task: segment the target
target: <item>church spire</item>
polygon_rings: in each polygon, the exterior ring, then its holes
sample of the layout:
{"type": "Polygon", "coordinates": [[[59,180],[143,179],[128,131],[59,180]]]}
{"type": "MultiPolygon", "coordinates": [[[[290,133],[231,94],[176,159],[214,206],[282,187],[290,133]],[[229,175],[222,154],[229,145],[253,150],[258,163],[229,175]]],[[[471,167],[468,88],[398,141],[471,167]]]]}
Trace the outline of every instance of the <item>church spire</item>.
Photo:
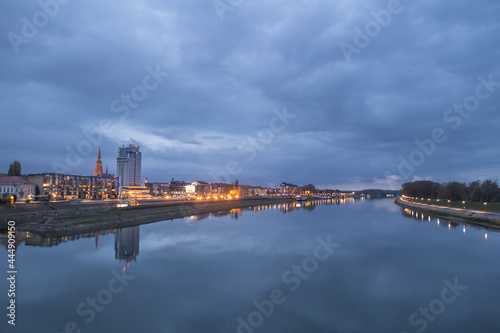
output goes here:
{"type": "Polygon", "coordinates": [[[100,146],[99,148],[98,157],[96,163],[95,169],[94,176],[98,177],[102,177],[103,173],[101,157],[100,146]]]}

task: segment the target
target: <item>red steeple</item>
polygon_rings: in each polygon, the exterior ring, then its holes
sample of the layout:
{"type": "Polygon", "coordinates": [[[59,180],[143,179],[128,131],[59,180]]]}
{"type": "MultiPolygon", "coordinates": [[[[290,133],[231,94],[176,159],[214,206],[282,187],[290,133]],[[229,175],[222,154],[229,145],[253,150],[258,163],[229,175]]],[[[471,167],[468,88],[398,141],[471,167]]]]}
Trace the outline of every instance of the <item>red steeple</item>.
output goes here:
{"type": "Polygon", "coordinates": [[[103,174],[102,164],[101,157],[100,146],[99,148],[98,157],[96,163],[95,169],[94,176],[99,176],[100,178],[103,174]]]}

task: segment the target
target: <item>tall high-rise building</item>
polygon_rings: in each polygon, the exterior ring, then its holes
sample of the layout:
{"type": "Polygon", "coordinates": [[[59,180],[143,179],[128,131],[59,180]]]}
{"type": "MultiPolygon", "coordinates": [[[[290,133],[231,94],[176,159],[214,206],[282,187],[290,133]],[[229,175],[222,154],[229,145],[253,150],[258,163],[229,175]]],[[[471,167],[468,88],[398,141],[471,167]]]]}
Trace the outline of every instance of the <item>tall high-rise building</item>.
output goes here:
{"type": "Polygon", "coordinates": [[[142,154],[139,150],[139,146],[134,147],[132,143],[127,147],[124,146],[118,149],[117,168],[117,175],[120,180],[120,184],[122,187],[133,186],[141,186],[141,166],[142,154]]]}
{"type": "Polygon", "coordinates": [[[102,177],[103,175],[103,171],[102,166],[101,155],[100,148],[99,146],[99,150],[97,159],[95,167],[95,171],[94,176],[98,177],[102,177]]]}

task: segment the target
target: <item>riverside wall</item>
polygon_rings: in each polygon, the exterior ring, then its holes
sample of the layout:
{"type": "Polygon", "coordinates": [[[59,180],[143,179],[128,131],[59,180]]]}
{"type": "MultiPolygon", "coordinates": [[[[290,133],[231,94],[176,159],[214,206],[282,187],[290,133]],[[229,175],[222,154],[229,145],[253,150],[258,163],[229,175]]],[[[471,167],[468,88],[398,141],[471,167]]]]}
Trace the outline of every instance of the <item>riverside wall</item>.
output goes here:
{"type": "Polygon", "coordinates": [[[10,211],[6,214],[0,214],[0,229],[10,220],[16,221],[17,230],[35,232],[52,236],[73,234],[85,232],[119,228],[196,215],[239,208],[243,208],[267,204],[293,202],[291,198],[263,198],[258,198],[231,200],[210,201],[154,202],[143,202],[140,206],[116,208],[116,202],[99,202],[82,205],[69,205],[65,203],[50,203],[36,207],[23,207],[17,210],[10,211]]]}
{"type": "Polygon", "coordinates": [[[397,198],[394,202],[400,206],[429,213],[438,217],[459,219],[461,221],[466,223],[488,227],[492,227],[496,229],[500,229],[500,213],[474,211],[476,210],[459,209],[419,203],[410,202],[402,198],[397,198]]]}

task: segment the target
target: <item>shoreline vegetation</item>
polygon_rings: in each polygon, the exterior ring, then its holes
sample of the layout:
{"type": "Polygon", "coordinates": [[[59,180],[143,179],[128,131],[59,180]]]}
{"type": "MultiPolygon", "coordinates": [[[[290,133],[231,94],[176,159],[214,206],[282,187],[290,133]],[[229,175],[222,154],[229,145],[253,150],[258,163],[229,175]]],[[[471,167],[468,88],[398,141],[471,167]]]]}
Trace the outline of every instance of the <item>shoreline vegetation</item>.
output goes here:
{"type": "MultiPolygon", "coordinates": [[[[477,203],[475,204],[484,203],[500,203],[500,189],[497,180],[488,179],[481,182],[478,180],[468,183],[452,182],[442,184],[426,180],[410,182],[402,184],[401,192],[404,197],[416,199],[421,198],[427,200],[440,200],[448,202],[465,202],[468,204],[477,203]]],[[[472,210],[478,208],[471,206],[472,210]]]]}
{"type": "Polygon", "coordinates": [[[127,227],[202,214],[238,208],[243,208],[269,204],[291,202],[296,201],[289,197],[277,198],[257,197],[232,200],[216,201],[178,201],[174,202],[160,201],[146,201],[137,206],[121,208],[116,207],[116,202],[102,202],[78,204],[72,203],[49,203],[41,204],[36,207],[31,205],[20,208],[11,213],[3,214],[0,223],[0,230],[6,229],[8,220],[15,220],[17,230],[39,233],[62,234],[68,235],[77,233],[127,227]]]}
{"type": "Polygon", "coordinates": [[[488,211],[483,211],[468,209],[450,207],[420,202],[416,202],[400,197],[395,200],[395,203],[401,207],[408,208],[418,211],[427,213],[440,218],[456,220],[467,224],[500,230],[500,213],[488,211]]]}

